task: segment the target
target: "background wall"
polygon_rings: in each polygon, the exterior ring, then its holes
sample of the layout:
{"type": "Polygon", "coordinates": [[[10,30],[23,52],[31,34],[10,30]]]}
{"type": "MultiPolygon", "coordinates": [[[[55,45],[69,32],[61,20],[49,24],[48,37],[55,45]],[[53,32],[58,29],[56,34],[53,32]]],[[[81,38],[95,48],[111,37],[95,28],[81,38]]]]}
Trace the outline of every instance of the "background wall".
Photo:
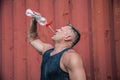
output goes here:
{"type": "MultiPolygon", "coordinates": [[[[39,80],[40,76],[40,68],[41,58],[42,58],[30,45],[27,40],[27,30],[28,30],[31,19],[25,15],[25,10],[29,8],[35,11],[40,12],[43,16],[47,18],[48,21],[53,21],[52,25],[54,29],[59,28],[67,24],[67,23],[71,23],[75,25],[80,31],[82,35],[81,41],[73,48],[82,56],[86,71],[88,80],[120,80],[120,47],[120,0],[33,0],[0,0],[0,76],[1,80],[39,80]]],[[[53,34],[48,28],[39,26],[38,24],[38,31],[40,36],[43,41],[48,42],[52,44],[51,37],[53,34]]]]}

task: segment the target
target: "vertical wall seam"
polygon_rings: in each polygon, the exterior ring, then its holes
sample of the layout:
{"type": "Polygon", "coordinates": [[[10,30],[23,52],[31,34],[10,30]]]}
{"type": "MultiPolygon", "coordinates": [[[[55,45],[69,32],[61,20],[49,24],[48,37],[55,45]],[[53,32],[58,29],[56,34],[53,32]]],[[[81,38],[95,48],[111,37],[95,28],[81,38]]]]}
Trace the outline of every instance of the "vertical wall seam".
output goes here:
{"type": "MultiPolygon", "coordinates": [[[[28,80],[28,76],[29,78],[28,73],[28,67],[27,69],[28,65],[28,58],[27,54],[28,56],[27,47],[27,36],[25,39],[26,42],[25,47],[26,48],[25,53],[26,53],[25,56],[26,59],[25,60],[26,65],[25,63],[26,76],[26,80],[28,80]]],[[[27,24],[27,20],[25,16],[25,24],[24,22],[25,26],[26,30],[27,30],[27,26],[26,28],[27,24]]],[[[26,10],[26,0],[24,0],[25,9],[23,10],[26,10]]],[[[27,34],[27,32],[24,33],[27,34]]],[[[24,13],[25,13],[25,12],[24,11],[24,13]]]]}
{"type": "Polygon", "coordinates": [[[56,26],[56,18],[55,15],[56,15],[55,8],[55,4],[56,0],[54,0],[52,1],[53,5],[53,23],[54,21],[53,26],[54,26],[55,26],[55,27],[52,27],[55,29],[56,26]]]}
{"type": "Polygon", "coordinates": [[[2,0],[0,0],[0,80],[2,80],[2,0]]]}
{"type": "Polygon", "coordinates": [[[92,11],[91,4],[91,0],[87,0],[88,4],[88,28],[89,34],[88,32],[89,38],[89,44],[90,56],[89,54],[90,58],[90,70],[91,76],[91,80],[95,80],[94,66],[94,58],[93,53],[94,55],[93,50],[93,38],[92,25],[92,11]]]}
{"type": "MultiPolygon", "coordinates": [[[[12,52],[13,50],[12,58],[12,62],[14,65],[14,24],[13,26],[14,22],[14,17],[13,6],[13,0],[11,1],[12,5],[11,3],[12,7],[12,15],[11,16],[13,17],[12,20],[12,44],[13,42],[12,47],[13,47],[12,50],[13,48],[12,52]]],[[[14,66],[13,64],[13,70],[12,68],[13,71],[13,75],[12,73],[13,80],[14,80],[14,66]]]]}
{"type": "Polygon", "coordinates": [[[111,54],[112,58],[111,56],[112,61],[111,59],[112,63],[111,61],[112,65],[111,64],[112,68],[112,77],[113,75],[112,79],[114,80],[118,80],[117,69],[116,57],[116,53],[115,48],[116,50],[115,42],[115,38],[114,25],[114,0],[110,0],[110,5],[109,3],[110,6],[109,7],[110,11],[109,9],[110,13],[109,11],[110,21],[110,25],[111,31],[110,36],[111,34],[110,39],[111,45],[110,43],[111,50],[111,54]]]}
{"type": "Polygon", "coordinates": [[[68,1],[69,5],[69,13],[70,17],[69,15],[69,21],[68,19],[69,23],[72,23],[71,19],[72,21],[72,0],[70,0],[68,1]]]}

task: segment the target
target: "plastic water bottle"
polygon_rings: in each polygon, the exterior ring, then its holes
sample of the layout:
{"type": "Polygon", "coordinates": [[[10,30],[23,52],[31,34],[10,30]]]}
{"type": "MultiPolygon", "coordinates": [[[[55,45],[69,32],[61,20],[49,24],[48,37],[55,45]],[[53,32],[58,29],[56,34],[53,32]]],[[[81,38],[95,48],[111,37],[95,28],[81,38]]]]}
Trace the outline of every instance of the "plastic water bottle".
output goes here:
{"type": "Polygon", "coordinates": [[[47,24],[47,20],[39,14],[40,15],[36,14],[38,12],[34,12],[30,9],[27,9],[26,11],[26,15],[31,17],[35,17],[37,22],[42,26],[45,26],[47,24]]]}
{"type": "Polygon", "coordinates": [[[37,16],[35,17],[37,21],[41,26],[45,26],[47,23],[46,19],[44,17],[40,16],[37,16]]]}
{"type": "Polygon", "coordinates": [[[37,22],[42,26],[44,26],[49,27],[52,32],[55,33],[55,32],[51,26],[50,27],[50,23],[47,23],[47,22],[46,18],[43,17],[39,14],[41,13],[34,12],[30,9],[27,9],[26,11],[26,15],[31,17],[35,17],[37,22]]]}

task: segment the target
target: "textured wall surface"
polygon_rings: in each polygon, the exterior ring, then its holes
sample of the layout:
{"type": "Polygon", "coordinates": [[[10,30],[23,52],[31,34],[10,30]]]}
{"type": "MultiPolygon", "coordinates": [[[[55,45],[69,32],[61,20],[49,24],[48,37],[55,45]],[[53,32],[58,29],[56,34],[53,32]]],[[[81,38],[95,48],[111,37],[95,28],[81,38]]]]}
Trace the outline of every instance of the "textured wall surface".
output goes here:
{"type": "MultiPolygon", "coordinates": [[[[39,80],[40,76],[40,69],[41,61],[42,57],[36,52],[34,48],[32,48],[28,42],[27,37],[27,32],[30,24],[31,18],[26,16],[25,13],[26,9],[30,8],[31,9],[35,11],[40,12],[43,16],[47,18],[48,22],[51,21],[53,22],[52,25],[53,28],[56,29],[66,25],[66,24],[71,23],[77,27],[80,31],[82,35],[81,40],[74,48],[78,53],[82,56],[88,80],[120,80],[120,0],[0,0],[0,76],[1,80],[39,80]]],[[[38,31],[39,35],[43,41],[53,44],[51,37],[53,34],[50,30],[49,28],[38,25],[38,31]]]]}

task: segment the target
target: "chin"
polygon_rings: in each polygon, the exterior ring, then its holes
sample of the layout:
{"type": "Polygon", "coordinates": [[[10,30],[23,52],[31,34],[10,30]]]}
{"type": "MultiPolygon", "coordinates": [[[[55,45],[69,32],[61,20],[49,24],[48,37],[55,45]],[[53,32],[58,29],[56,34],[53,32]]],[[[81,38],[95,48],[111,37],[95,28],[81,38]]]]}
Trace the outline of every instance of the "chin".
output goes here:
{"type": "Polygon", "coordinates": [[[54,40],[54,36],[50,38],[52,39],[53,40],[54,40]]]}
{"type": "Polygon", "coordinates": [[[53,41],[55,39],[55,35],[54,34],[51,38],[53,41]]]}

